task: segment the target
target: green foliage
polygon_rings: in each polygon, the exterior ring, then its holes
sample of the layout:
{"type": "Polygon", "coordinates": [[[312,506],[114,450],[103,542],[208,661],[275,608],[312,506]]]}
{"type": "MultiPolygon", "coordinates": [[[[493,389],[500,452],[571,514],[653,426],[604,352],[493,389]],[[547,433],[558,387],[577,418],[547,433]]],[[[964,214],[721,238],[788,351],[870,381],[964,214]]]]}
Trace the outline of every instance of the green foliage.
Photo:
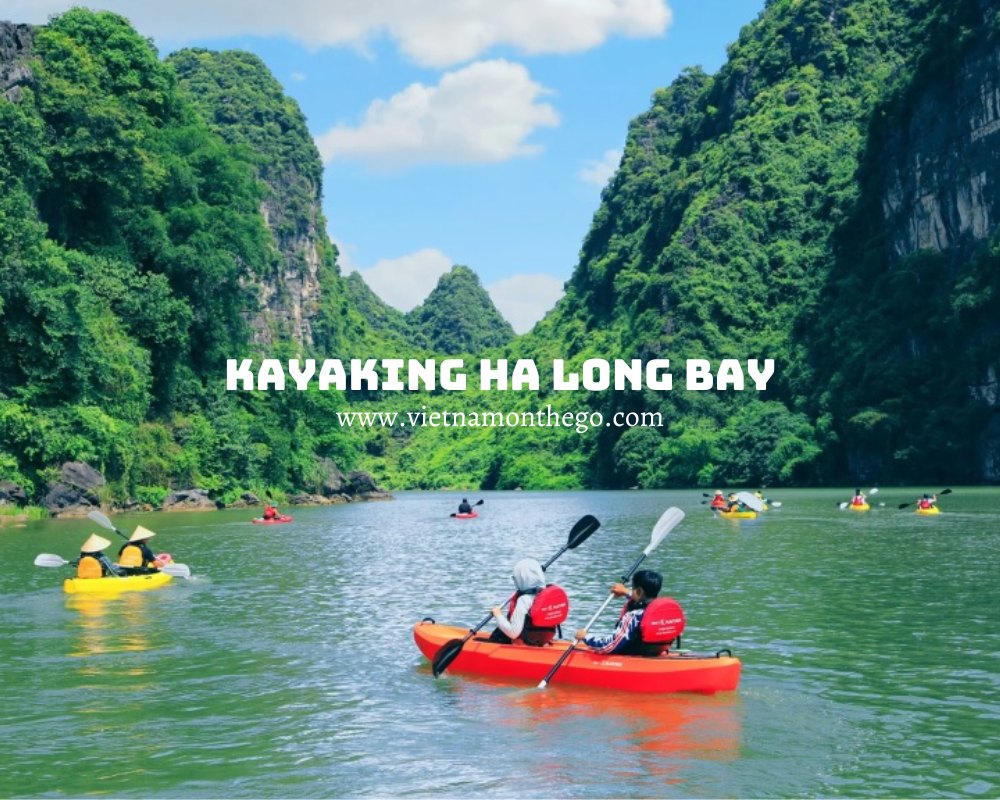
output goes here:
{"type": "Polygon", "coordinates": [[[446,354],[476,353],[508,343],[515,336],[512,327],[499,313],[474,272],[466,266],[456,265],[442,277],[423,303],[406,315],[408,321],[425,335],[433,350],[446,354]]]}

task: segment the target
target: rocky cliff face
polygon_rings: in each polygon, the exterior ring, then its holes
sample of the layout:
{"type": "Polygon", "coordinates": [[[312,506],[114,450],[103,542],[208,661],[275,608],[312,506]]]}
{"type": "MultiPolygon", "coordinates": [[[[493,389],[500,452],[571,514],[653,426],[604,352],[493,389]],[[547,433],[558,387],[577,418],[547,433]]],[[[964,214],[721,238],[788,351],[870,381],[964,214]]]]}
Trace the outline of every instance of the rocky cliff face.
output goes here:
{"type": "MultiPolygon", "coordinates": [[[[953,275],[971,258],[982,253],[1000,221],[1000,178],[995,170],[1000,152],[1000,38],[991,31],[1000,6],[995,0],[980,0],[972,4],[971,24],[963,47],[955,47],[955,62],[944,61],[939,70],[925,70],[907,96],[909,107],[882,152],[887,178],[882,199],[889,259],[891,266],[922,250],[945,254],[953,275]]],[[[1000,400],[997,381],[1000,354],[994,353],[967,385],[970,399],[985,403],[993,411],[980,444],[981,479],[1000,482],[1000,400]]],[[[999,323],[995,320],[970,336],[970,341],[996,337],[999,323]]]]}
{"type": "Polygon", "coordinates": [[[30,83],[33,78],[26,62],[33,42],[33,28],[28,25],[0,21],[0,93],[9,100],[17,102],[21,95],[21,87],[30,83]]]}
{"type": "MultiPolygon", "coordinates": [[[[912,112],[891,138],[884,153],[888,171],[888,181],[882,202],[891,257],[897,260],[921,250],[947,251],[954,262],[966,256],[990,236],[1000,217],[1000,180],[995,173],[996,156],[1000,149],[1000,49],[993,37],[977,37],[957,66],[950,80],[933,83],[915,94],[912,112]]],[[[989,25],[984,7],[982,24],[989,25]]]]}
{"type": "Polygon", "coordinates": [[[291,341],[307,351],[315,344],[313,324],[319,312],[324,266],[334,271],[332,249],[327,238],[320,205],[322,165],[302,112],[256,55],[241,51],[212,52],[200,49],[184,49],[167,58],[179,74],[179,83],[215,131],[227,141],[249,149],[266,189],[260,211],[271,233],[278,255],[277,264],[264,272],[257,287],[260,307],[251,322],[255,344],[266,350],[275,343],[291,341]]]}

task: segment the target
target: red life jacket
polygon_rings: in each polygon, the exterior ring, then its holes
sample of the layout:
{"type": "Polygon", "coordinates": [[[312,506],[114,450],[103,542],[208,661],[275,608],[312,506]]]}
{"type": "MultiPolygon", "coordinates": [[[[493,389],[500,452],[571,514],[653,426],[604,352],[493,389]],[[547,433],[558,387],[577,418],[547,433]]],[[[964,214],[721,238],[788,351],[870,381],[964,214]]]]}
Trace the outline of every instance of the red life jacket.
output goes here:
{"type": "MultiPolygon", "coordinates": [[[[549,584],[537,593],[526,616],[520,638],[524,643],[535,646],[541,646],[553,641],[558,626],[567,619],[569,607],[568,597],[562,588],[554,584],[549,584]]],[[[508,618],[512,617],[520,592],[512,598],[508,612],[508,618]]]]}
{"type": "Polygon", "coordinates": [[[930,499],[926,498],[922,498],[919,502],[919,507],[922,509],[927,509],[932,507],[932,503],[930,499]]]}
{"type": "MultiPolygon", "coordinates": [[[[646,605],[639,623],[639,636],[637,641],[631,641],[622,654],[646,656],[657,656],[666,651],[668,647],[683,631],[685,623],[682,607],[672,598],[654,598],[646,605]]],[[[622,611],[623,616],[628,605],[622,611]]]]}

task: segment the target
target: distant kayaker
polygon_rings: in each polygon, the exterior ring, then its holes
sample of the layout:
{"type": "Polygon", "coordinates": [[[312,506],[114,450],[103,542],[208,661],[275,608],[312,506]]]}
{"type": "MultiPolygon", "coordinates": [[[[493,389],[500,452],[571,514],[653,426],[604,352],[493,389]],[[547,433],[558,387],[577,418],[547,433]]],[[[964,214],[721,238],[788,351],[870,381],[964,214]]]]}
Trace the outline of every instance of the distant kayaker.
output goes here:
{"type": "Polygon", "coordinates": [[[473,512],[473,508],[466,498],[463,498],[459,505],[457,513],[462,514],[468,514],[473,512]]]}
{"type": "Polygon", "coordinates": [[[867,500],[866,496],[864,492],[862,492],[860,488],[856,488],[854,495],[851,502],[851,505],[856,506],[861,506],[866,504],[867,500]]]}
{"type": "Polygon", "coordinates": [[[157,534],[141,526],[137,526],[130,538],[120,549],[118,553],[118,566],[128,574],[141,574],[158,571],[157,556],[149,547],[148,540],[157,534]]]}
{"type": "Polygon", "coordinates": [[[265,508],[263,514],[263,518],[267,520],[273,519],[278,516],[278,511],[276,507],[272,504],[268,504],[265,508]]]}
{"type": "Polygon", "coordinates": [[[664,652],[683,630],[684,622],[683,613],[679,605],[672,598],[658,598],[662,583],[662,576],[654,570],[639,570],[633,576],[631,593],[622,583],[616,583],[611,590],[616,596],[629,596],[614,631],[608,636],[589,636],[586,629],[580,629],[575,636],[594,651],[603,654],[636,655],[656,656],[664,652]]]}
{"type": "Polygon", "coordinates": [[[919,509],[928,510],[926,509],[934,508],[937,500],[937,494],[931,495],[925,493],[920,500],[917,501],[917,505],[919,509]]]}
{"type": "Polygon", "coordinates": [[[554,638],[559,624],[566,619],[568,612],[568,598],[561,588],[553,584],[546,585],[544,572],[539,562],[531,558],[524,558],[514,565],[512,578],[517,590],[510,602],[506,614],[500,606],[493,607],[492,613],[497,625],[489,640],[507,645],[517,640],[532,646],[543,646],[554,638]]]}
{"type": "Polygon", "coordinates": [[[95,533],[90,536],[81,547],[80,556],[76,563],[77,567],[77,578],[89,579],[122,574],[120,570],[113,564],[103,550],[111,545],[111,542],[95,533]]]}
{"type": "Polygon", "coordinates": [[[727,504],[726,498],[721,490],[716,490],[710,504],[710,508],[725,508],[727,504]]]}
{"type": "Polygon", "coordinates": [[[735,493],[731,493],[728,497],[728,506],[725,510],[730,513],[740,511],[746,511],[746,506],[738,497],[735,493]]]}

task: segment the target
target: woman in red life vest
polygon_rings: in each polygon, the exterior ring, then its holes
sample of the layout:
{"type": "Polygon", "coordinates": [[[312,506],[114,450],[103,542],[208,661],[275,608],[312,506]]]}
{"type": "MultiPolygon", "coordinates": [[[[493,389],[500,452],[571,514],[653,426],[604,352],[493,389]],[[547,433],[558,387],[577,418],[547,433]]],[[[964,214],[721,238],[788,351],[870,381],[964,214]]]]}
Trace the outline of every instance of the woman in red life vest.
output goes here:
{"type": "Polygon", "coordinates": [[[727,508],[728,504],[721,490],[716,490],[709,507],[722,509],[727,508]]]}
{"type": "MultiPolygon", "coordinates": [[[[606,636],[588,636],[586,629],[580,629],[575,637],[597,653],[627,655],[656,656],[662,654],[684,629],[684,619],[682,609],[673,598],[657,598],[663,581],[661,575],[654,570],[640,570],[633,575],[631,593],[613,632],[606,636]]],[[[611,592],[619,596],[630,594],[622,583],[613,585],[611,592]]]]}
{"type": "Polygon", "coordinates": [[[851,505],[856,506],[861,506],[866,504],[867,500],[866,495],[859,488],[855,488],[855,493],[851,501],[851,505]]]}
{"type": "Polygon", "coordinates": [[[925,493],[920,500],[917,501],[918,508],[926,510],[934,507],[937,499],[937,495],[930,495],[925,493]]]}
{"type": "Polygon", "coordinates": [[[263,519],[273,519],[277,517],[278,513],[276,508],[273,504],[268,504],[265,508],[263,514],[263,519]]]}
{"type": "Polygon", "coordinates": [[[552,641],[558,626],[568,616],[568,600],[564,591],[556,585],[546,585],[544,573],[540,564],[535,559],[525,558],[515,563],[512,577],[517,590],[510,603],[506,615],[499,605],[491,610],[498,626],[490,635],[490,641],[508,644],[516,640],[532,646],[542,646],[552,641]]]}

